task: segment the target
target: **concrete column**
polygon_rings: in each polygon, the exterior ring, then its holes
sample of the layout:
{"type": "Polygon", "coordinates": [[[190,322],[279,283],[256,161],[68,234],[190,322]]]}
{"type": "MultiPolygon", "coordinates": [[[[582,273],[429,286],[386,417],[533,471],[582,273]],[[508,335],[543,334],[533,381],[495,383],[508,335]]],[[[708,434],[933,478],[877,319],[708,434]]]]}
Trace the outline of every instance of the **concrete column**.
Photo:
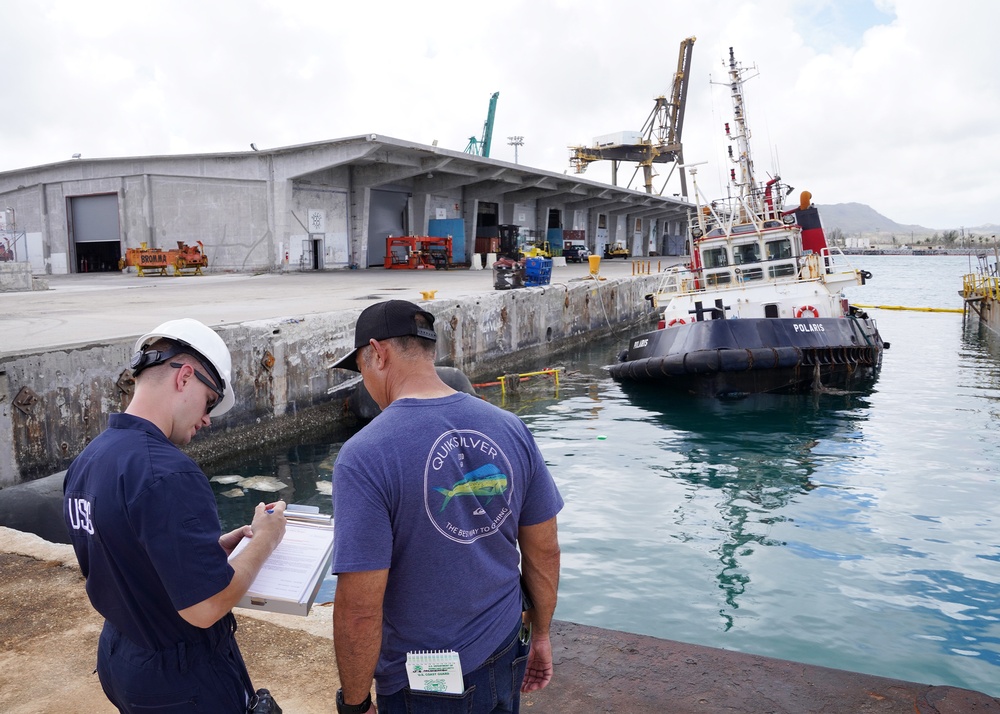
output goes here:
{"type": "Polygon", "coordinates": [[[595,255],[599,254],[597,243],[597,234],[599,223],[600,210],[591,209],[587,212],[586,231],[586,244],[588,249],[595,255]]]}
{"type": "Polygon", "coordinates": [[[292,181],[283,177],[276,177],[273,156],[268,156],[267,163],[267,187],[266,194],[268,198],[267,212],[268,232],[268,257],[267,264],[269,268],[280,270],[284,267],[284,251],[289,250],[291,229],[290,225],[293,185],[292,181]],[[278,246],[279,242],[283,247],[282,255],[278,255],[278,246]]]}
{"type": "MultiPolygon", "coordinates": [[[[51,273],[51,243],[52,237],[49,224],[49,219],[47,203],[46,184],[39,184],[38,191],[40,225],[43,256],[45,260],[46,269],[46,273],[51,273]]],[[[67,272],[72,272],[72,265],[70,262],[69,247],[67,244],[67,272]]],[[[27,236],[25,233],[23,249],[27,258],[27,236]]]]}
{"type": "Polygon", "coordinates": [[[620,212],[608,212],[608,245],[613,247],[616,242],[622,241],[628,249],[627,232],[621,228],[620,223],[625,223],[627,228],[628,215],[620,212]]]}
{"type": "Polygon", "coordinates": [[[357,186],[354,177],[354,167],[350,168],[349,232],[350,263],[361,269],[367,269],[367,252],[371,191],[370,186],[357,186]]]}
{"type": "Polygon", "coordinates": [[[428,235],[432,196],[428,193],[415,193],[410,197],[411,211],[411,229],[414,230],[416,235],[428,235]]]}
{"type": "Polygon", "coordinates": [[[117,192],[119,220],[119,235],[118,237],[121,250],[120,254],[124,254],[125,247],[127,240],[126,228],[128,225],[128,215],[126,201],[126,197],[125,176],[119,177],[119,186],[117,192]]]}
{"type": "Polygon", "coordinates": [[[149,248],[155,247],[154,243],[155,237],[155,223],[153,191],[151,178],[149,174],[143,174],[143,181],[144,194],[143,205],[143,209],[145,224],[145,230],[142,236],[138,236],[139,239],[137,243],[145,242],[149,248]]]}
{"type": "Polygon", "coordinates": [[[268,267],[280,270],[284,267],[284,251],[288,251],[290,246],[291,224],[291,214],[293,181],[282,178],[275,178],[273,172],[269,177],[267,195],[268,199],[267,214],[269,239],[268,244],[268,267]],[[278,256],[278,246],[279,242],[284,248],[282,255],[278,256]]]}
{"type": "Polygon", "coordinates": [[[475,242],[479,199],[463,199],[463,218],[466,229],[466,234],[465,255],[472,256],[475,252],[475,242]]]}

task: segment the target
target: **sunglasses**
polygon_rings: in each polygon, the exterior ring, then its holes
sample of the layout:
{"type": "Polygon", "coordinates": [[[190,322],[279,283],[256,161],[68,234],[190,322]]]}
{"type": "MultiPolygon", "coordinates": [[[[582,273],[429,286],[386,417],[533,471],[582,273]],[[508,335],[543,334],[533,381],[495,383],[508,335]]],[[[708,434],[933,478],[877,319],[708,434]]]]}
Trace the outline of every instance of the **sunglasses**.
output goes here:
{"type": "MultiPolygon", "coordinates": [[[[206,413],[210,413],[219,403],[223,397],[223,392],[216,384],[198,370],[192,367],[195,377],[217,395],[213,400],[206,405],[206,413]]],[[[178,362],[170,362],[168,366],[179,369],[185,365],[178,362]]]]}

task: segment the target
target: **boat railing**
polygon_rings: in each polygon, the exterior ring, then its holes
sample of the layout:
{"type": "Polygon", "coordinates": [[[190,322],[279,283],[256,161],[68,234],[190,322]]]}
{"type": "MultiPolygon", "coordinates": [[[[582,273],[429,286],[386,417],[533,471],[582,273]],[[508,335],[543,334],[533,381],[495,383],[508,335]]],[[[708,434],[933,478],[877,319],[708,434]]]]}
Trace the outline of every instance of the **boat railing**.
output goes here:
{"type": "MultiPolygon", "coordinates": [[[[737,289],[755,284],[793,282],[803,278],[795,258],[771,258],[738,264],[696,269],[674,267],[664,272],[657,289],[657,294],[669,295],[702,292],[707,289],[737,289]]],[[[812,269],[812,277],[819,278],[818,267],[812,269]]],[[[805,277],[809,278],[809,269],[805,268],[805,277]]],[[[819,259],[814,258],[816,267],[819,259]]]]}
{"type": "Polygon", "coordinates": [[[657,288],[657,293],[662,294],[669,294],[689,292],[695,289],[695,284],[696,276],[695,272],[686,267],[674,266],[665,271],[662,275],[660,282],[657,288]]]}
{"type": "Polygon", "coordinates": [[[843,252],[840,247],[825,247],[820,251],[819,258],[822,263],[822,272],[827,275],[834,275],[838,274],[847,275],[852,275],[857,273],[857,271],[843,252]]]}

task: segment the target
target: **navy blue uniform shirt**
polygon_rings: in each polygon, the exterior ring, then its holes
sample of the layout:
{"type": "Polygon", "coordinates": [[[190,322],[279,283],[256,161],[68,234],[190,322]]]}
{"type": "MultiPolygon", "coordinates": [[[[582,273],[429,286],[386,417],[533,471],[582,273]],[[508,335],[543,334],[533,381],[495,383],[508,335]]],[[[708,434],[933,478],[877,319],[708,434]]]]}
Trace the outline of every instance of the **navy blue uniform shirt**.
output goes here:
{"type": "Polygon", "coordinates": [[[159,651],[179,642],[203,642],[207,633],[185,621],[177,612],[200,602],[228,587],[234,573],[220,544],[221,528],[213,492],[203,471],[151,422],[125,413],[110,416],[108,429],[91,442],[71,465],[64,480],[64,515],[92,605],[110,623],[136,645],[159,651]]]}

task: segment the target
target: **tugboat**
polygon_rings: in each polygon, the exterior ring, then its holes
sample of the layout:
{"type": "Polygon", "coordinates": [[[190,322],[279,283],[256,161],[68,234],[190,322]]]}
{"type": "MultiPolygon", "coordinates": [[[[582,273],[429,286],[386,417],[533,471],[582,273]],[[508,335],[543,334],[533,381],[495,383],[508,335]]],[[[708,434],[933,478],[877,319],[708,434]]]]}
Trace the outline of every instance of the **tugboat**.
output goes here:
{"type": "Polygon", "coordinates": [[[729,76],[734,112],[735,131],[724,125],[731,144],[728,152],[735,166],[729,171],[735,197],[709,203],[698,190],[696,168],[686,167],[693,179],[696,210],[689,223],[691,263],[666,271],[656,292],[646,296],[659,318],[657,329],[634,336],[609,369],[615,380],[659,384],[701,396],[734,397],[766,392],[789,393],[848,387],[854,380],[874,378],[880,368],[884,350],[890,347],[880,337],[875,320],[849,303],[843,292],[846,287],[865,284],[872,274],[852,268],[839,248],[828,247],[818,213],[807,190],[802,192],[798,206],[784,211],[784,198],[793,191],[776,176],[761,186],[754,178],[743,96],[745,69],[738,64],[730,47],[729,76]]]}

